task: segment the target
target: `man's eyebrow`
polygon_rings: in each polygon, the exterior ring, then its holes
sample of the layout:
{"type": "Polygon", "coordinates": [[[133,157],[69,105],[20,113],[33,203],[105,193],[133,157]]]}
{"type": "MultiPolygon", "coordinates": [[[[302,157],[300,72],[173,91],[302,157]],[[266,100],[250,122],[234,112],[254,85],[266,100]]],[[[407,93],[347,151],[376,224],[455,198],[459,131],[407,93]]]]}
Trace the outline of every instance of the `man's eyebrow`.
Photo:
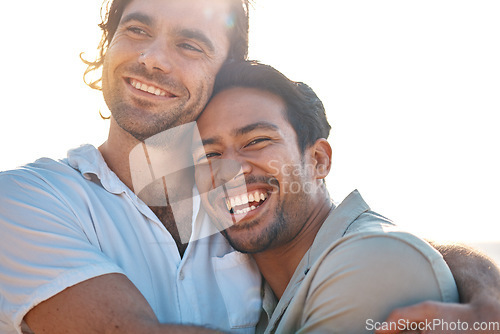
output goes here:
{"type": "Polygon", "coordinates": [[[200,140],[196,140],[192,145],[193,152],[194,151],[206,145],[209,145],[217,143],[221,141],[222,140],[220,136],[217,136],[209,138],[200,140]]]}
{"type": "MultiPolygon", "coordinates": [[[[232,132],[232,136],[240,136],[251,132],[258,129],[263,130],[278,131],[279,127],[274,124],[267,122],[256,122],[237,129],[232,132]]],[[[197,149],[203,146],[209,145],[216,144],[222,141],[222,137],[218,136],[213,136],[215,137],[206,138],[193,144],[193,149],[197,149]]]]}
{"type": "Polygon", "coordinates": [[[137,21],[149,26],[153,25],[153,21],[152,17],[143,13],[138,12],[134,12],[134,13],[129,14],[123,18],[120,22],[120,24],[124,24],[129,22],[132,21],[137,21]]]}
{"type": "Polygon", "coordinates": [[[209,51],[213,52],[215,49],[213,42],[210,39],[203,31],[196,29],[179,29],[177,33],[178,35],[183,37],[186,38],[196,40],[204,44],[209,50],[209,51]]]}
{"type": "Polygon", "coordinates": [[[201,142],[203,146],[208,145],[214,144],[220,142],[222,140],[220,136],[217,136],[209,138],[205,139],[204,140],[203,138],[201,142]]]}
{"type": "Polygon", "coordinates": [[[247,125],[241,128],[239,128],[233,131],[233,135],[236,136],[240,136],[248,133],[255,130],[264,130],[277,131],[280,129],[275,124],[268,122],[261,121],[263,122],[258,122],[247,125]]]}

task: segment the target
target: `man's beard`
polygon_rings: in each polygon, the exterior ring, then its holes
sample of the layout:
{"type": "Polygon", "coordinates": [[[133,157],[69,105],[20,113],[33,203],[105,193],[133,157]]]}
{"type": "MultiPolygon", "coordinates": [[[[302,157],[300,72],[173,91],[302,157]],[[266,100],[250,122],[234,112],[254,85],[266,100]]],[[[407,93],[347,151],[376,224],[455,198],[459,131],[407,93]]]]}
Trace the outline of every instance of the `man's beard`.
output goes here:
{"type": "MultiPolygon", "coordinates": [[[[117,124],[125,131],[141,142],[143,142],[147,139],[162,132],[183,124],[187,123],[190,115],[194,113],[191,111],[186,110],[184,103],[161,113],[152,115],[153,114],[148,115],[148,120],[143,122],[138,118],[139,108],[136,108],[124,103],[118,103],[113,108],[112,115],[117,124]]],[[[146,110],[152,105],[144,101],[136,101],[140,108],[146,110]]]]}
{"type": "Polygon", "coordinates": [[[145,100],[134,97],[129,97],[133,103],[129,103],[123,98],[126,94],[125,89],[121,90],[116,87],[112,87],[103,79],[103,95],[113,118],[120,127],[139,141],[143,141],[159,133],[172,128],[195,120],[201,112],[206,102],[202,100],[207,94],[202,93],[206,87],[202,85],[196,88],[195,92],[188,92],[186,88],[167,75],[157,73],[149,74],[145,68],[135,65],[130,65],[124,69],[125,73],[136,76],[140,78],[144,78],[151,83],[181,95],[177,99],[174,106],[165,107],[165,110],[157,110],[154,112],[146,112],[159,105],[145,100]],[[198,96],[198,100],[191,100],[194,96],[198,96]],[[192,105],[187,107],[189,100],[192,105]]]}
{"type": "Polygon", "coordinates": [[[306,218],[296,214],[307,212],[309,198],[303,194],[303,196],[295,196],[286,200],[280,201],[274,211],[273,221],[260,232],[257,236],[251,234],[251,231],[254,226],[258,226],[259,220],[250,221],[241,226],[236,225],[229,228],[229,231],[232,227],[239,230],[240,238],[232,238],[231,233],[226,230],[221,231],[233,248],[243,253],[258,253],[272,248],[290,241],[298,234],[306,222],[306,218]],[[296,231],[292,228],[288,228],[288,224],[301,225],[296,231]],[[248,230],[249,238],[240,237],[248,230]]]}
{"type": "MultiPolygon", "coordinates": [[[[228,233],[226,229],[221,232],[225,237],[233,248],[239,252],[252,254],[261,252],[270,248],[282,231],[284,231],[287,220],[284,216],[284,214],[280,204],[275,211],[275,218],[272,224],[268,226],[256,237],[241,239],[235,239],[231,238],[230,233],[228,233]]],[[[245,224],[245,226],[240,228],[240,231],[251,230],[253,226],[258,225],[258,221],[252,221],[245,224]]]]}

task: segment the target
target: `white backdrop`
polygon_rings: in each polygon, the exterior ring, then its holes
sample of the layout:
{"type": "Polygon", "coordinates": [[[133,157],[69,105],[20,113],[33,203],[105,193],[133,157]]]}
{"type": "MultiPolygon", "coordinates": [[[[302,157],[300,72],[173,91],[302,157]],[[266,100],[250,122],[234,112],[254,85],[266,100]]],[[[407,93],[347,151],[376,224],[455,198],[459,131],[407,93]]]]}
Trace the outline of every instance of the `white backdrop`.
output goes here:
{"type": "MultiPolygon", "coordinates": [[[[426,0],[413,1],[257,0],[252,13],[251,57],[274,66],[292,79],[305,82],[313,87],[325,104],[333,128],[330,140],[334,149],[333,170],[327,182],[333,196],[338,202],[354,188],[359,189],[373,209],[391,218],[403,226],[430,238],[475,241],[498,241],[500,220],[496,214],[500,201],[499,121],[500,117],[500,1],[426,0]]],[[[62,157],[67,149],[85,143],[99,144],[106,139],[108,123],[99,119],[98,110],[104,108],[99,94],[86,87],[81,79],[85,67],[77,57],[81,51],[93,54],[100,36],[97,28],[100,1],[6,1],[2,7],[2,46],[0,54],[3,76],[0,89],[0,170],[12,168],[41,156],[62,157]]]]}

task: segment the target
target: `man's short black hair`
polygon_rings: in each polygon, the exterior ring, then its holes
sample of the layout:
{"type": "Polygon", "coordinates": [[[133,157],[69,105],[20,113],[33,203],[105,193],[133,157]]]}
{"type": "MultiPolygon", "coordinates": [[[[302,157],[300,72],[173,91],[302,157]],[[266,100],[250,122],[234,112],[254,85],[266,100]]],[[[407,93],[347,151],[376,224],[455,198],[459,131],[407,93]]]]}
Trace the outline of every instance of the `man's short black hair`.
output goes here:
{"type": "Polygon", "coordinates": [[[314,144],[320,138],[328,138],[331,127],[327,120],[325,110],[322,102],[311,88],[306,84],[299,82],[295,82],[289,79],[273,67],[254,61],[245,61],[241,62],[234,62],[226,64],[222,67],[217,76],[212,96],[216,95],[220,92],[233,87],[245,87],[258,89],[269,92],[282,98],[286,106],[286,112],[285,116],[296,132],[299,149],[303,152],[307,148],[314,144]]]}

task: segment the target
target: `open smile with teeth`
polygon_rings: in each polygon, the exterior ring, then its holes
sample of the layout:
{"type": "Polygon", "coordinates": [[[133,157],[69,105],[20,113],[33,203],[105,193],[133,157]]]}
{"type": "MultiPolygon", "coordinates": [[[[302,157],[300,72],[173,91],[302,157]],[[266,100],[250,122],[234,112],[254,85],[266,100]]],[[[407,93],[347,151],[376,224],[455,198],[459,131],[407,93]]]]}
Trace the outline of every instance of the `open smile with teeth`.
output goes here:
{"type": "Polygon", "coordinates": [[[228,210],[231,214],[243,214],[254,210],[264,203],[268,196],[267,192],[259,190],[235,196],[229,197],[225,199],[226,206],[228,210]]]}
{"type": "Polygon", "coordinates": [[[146,84],[134,79],[130,79],[130,81],[129,81],[132,86],[138,90],[139,90],[158,96],[165,96],[174,97],[174,95],[160,88],[146,84]]]}

